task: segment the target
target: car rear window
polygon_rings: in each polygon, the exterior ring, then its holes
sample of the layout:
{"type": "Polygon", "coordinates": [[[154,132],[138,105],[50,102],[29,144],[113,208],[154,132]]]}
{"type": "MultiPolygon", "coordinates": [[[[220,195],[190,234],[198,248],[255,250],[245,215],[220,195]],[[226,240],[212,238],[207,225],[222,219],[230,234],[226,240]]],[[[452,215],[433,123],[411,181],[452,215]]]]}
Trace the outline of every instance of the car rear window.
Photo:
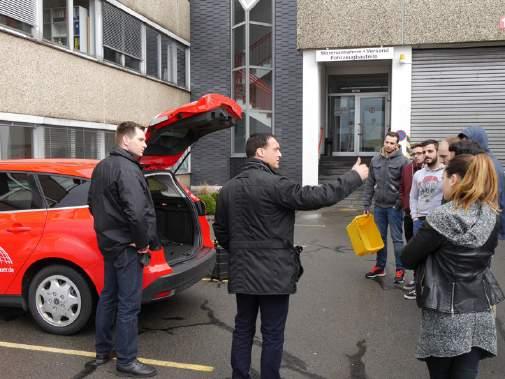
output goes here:
{"type": "Polygon", "coordinates": [[[35,183],[34,176],[30,174],[14,172],[0,172],[0,211],[12,211],[21,210],[40,209],[44,208],[43,201],[35,183]]]}
{"type": "Polygon", "coordinates": [[[90,183],[90,181],[79,178],[59,175],[38,175],[39,181],[41,185],[44,197],[45,198],[49,208],[56,208],[78,206],[82,206],[87,205],[87,199],[90,183]]]}

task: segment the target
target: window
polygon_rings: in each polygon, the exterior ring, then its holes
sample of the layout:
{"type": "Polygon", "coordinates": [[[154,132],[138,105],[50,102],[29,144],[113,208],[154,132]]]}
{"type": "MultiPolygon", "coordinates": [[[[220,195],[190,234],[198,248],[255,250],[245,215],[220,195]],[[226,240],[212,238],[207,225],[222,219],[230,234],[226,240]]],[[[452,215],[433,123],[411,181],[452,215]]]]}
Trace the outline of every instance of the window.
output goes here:
{"type": "Polygon", "coordinates": [[[44,208],[43,202],[34,180],[33,175],[21,173],[0,172],[0,211],[12,211],[19,210],[40,209],[44,208]]]}
{"type": "Polygon", "coordinates": [[[7,159],[32,158],[33,128],[29,126],[21,124],[5,123],[0,123],[0,159],[7,159]]]}
{"type": "Polygon", "coordinates": [[[104,1],[103,6],[103,35],[104,59],[105,59],[136,71],[140,71],[140,66],[142,59],[142,22],[134,17],[104,1]]]}
{"type": "Polygon", "coordinates": [[[94,19],[93,15],[94,9],[94,0],[43,0],[43,38],[47,40],[86,54],[94,55],[94,19]],[[69,16],[73,19],[69,24],[69,16]]]}
{"type": "Polygon", "coordinates": [[[232,153],[241,154],[245,153],[245,141],[253,133],[273,133],[273,95],[272,91],[273,85],[273,70],[272,59],[273,55],[272,34],[272,15],[273,11],[272,0],[232,0],[232,96],[242,107],[244,111],[244,118],[235,127],[233,134],[233,142],[232,153]]]}
{"type": "Polygon", "coordinates": [[[2,0],[0,3],[0,24],[29,34],[32,34],[32,28],[35,24],[35,0],[2,0]]]}
{"type": "Polygon", "coordinates": [[[99,152],[104,144],[106,154],[112,149],[113,145],[111,139],[104,138],[107,135],[112,135],[112,141],[114,137],[114,132],[110,131],[103,131],[95,129],[91,129],[68,127],[62,127],[44,126],[44,158],[75,158],[90,159],[103,158],[99,152]]]}
{"type": "Polygon", "coordinates": [[[153,77],[160,78],[160,64],[161,66],[160,58],[159,33],[152,28],[146,26],[146,74],[153,77]]]}
{"type": "Polygon", "coordinates": [[[79,178],[55,175],[38,175],[39,181],[41,185],[43,193],[49,208],[55,208],[77,206],[83,206],[87,205],[87,198],[89,190],[90,182],[79,178]]]}

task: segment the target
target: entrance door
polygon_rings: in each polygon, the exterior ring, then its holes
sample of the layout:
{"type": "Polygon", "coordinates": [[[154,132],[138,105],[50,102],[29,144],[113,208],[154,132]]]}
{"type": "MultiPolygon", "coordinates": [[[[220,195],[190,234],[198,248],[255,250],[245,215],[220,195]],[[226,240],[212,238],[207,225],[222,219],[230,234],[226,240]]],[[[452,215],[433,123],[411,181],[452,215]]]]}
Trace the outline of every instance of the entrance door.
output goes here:
{"type": "Polygon", "coordinates": [[[329,95],[329,102],[328,127],[328,136],[332,144],[332,151],[333,155],[373,155],[379,150],[382,145],[386,130],[386,93],[368,93],[366,94],[355,94],[329,95]]]}

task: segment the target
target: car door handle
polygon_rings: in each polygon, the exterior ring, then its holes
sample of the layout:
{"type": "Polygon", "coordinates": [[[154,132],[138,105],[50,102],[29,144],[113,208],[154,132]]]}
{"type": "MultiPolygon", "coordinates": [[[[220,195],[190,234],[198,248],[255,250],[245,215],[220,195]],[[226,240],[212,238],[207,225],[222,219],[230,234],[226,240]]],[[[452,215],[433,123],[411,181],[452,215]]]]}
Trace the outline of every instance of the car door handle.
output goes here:
{"type": "Polygon", "coordinates": [[[26,232],[31,231],[32,228],[31,227],[21,226],[17,226],[19,227],[15,227],[7,228],[8,233],[9,232],[15,233],[26,232]]]}

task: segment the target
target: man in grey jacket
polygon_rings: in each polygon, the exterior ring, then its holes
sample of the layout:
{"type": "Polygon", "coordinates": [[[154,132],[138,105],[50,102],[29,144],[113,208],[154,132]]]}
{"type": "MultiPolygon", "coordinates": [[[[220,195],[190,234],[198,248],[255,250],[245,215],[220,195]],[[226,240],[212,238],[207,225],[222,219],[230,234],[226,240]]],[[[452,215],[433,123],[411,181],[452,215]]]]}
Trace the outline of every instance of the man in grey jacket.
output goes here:
{"type": "Polygon", "coordinates": [[[394,280],[395,284],[403,284],[405,271],[400,258],[402,247],[403,249],[403,212],[401,208],[401,201],[400,186],[402,169],[408,162],[407,158],[403,155],[398,145],[399,139],[399,135],[395,132],[387,132],[384,142],[384,145],[379,154],[374,157],[371,162],[369,176],[365,184],[363,207],[364,205],[364,213],[369,214],[373,198],[375,202],[373,214],[381,235],[384,242],[384,248],[377,253],[377,258],[376,263],[365,277],[370,279],[385,276],[385,268],[387,261],[387,231],[389,225],[394,247],[396,262],[396,272],[394,280]]]}

